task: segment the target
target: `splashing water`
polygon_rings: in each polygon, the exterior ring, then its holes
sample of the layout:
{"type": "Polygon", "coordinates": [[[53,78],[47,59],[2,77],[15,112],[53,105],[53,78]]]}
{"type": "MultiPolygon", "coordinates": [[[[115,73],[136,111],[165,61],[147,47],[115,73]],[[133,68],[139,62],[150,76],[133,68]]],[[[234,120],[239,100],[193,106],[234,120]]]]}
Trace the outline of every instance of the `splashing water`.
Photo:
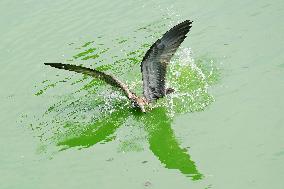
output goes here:
{"type": "Polygon", "coordinates": [[[177,54],[177,58],[172,61],[170,65],[168,77],[169,79],[168,83],[168,87],[174,88],[175,92],[165,98],[161,103],[156,103],[155,107],[161,106],[166,108],[170,117],[172,118],[178,113],[184,113],[198,111],[202,110],[215,99],[208,93],[209,81],[207,77],[203,72],[200,67],[197,66],[193,59],[191,49],[189,48],[185,48],[180,50],[177,54]]]}

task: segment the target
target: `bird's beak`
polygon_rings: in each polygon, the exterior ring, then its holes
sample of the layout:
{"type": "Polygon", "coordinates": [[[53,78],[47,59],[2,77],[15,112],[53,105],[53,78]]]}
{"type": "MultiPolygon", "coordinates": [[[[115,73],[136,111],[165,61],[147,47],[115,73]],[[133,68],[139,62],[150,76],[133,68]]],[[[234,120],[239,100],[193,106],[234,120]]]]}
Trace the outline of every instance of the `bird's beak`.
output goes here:
{"type": "Polygon", "coordinates": [[[143,106],[141,106],[141,111],[144,113],[146,113],[145,107],[143,106]]]}

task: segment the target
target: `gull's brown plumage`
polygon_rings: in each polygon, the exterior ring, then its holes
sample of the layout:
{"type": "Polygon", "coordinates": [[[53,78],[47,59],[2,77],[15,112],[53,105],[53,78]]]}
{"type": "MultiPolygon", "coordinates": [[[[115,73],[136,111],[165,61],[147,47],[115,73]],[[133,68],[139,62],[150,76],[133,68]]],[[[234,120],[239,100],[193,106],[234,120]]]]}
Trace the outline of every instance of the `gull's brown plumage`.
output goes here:
{"type": "Polygon", "coordinates": [[[80,73],[86,74],[91,76],[102,80],[109,84],[122,90],[127,97],[132,101],[135,106],[140,108],[142,112],[146,112],[145,106],[154,101],[165,96],[168,92],[172,92],[172,89],[166,89],[165,86],[166,70],[171,58],[184,40],[191,27],[192,21],[187,20],[175,26],[168,31],[159,39],[154,43],[146,53],[141,63],[141,68],[143,83],[143,97],[137,96],[134,92],[130,91],[127,85],[122,82],[111,75],[105,73],[97,70],[74,65],[58,63],[43,63],[45,64],[59,69],[63,69],[80,73]]]}
{"type": "Polygon", "coordinates": [[[150,102],[156,100],[165,96],[166,92],[165,86],[166,70],[168,64],[169,64],[170,60],[180,45],[184,40],[191,27],[192,21],[187,20],[170,29],[169,31],[164,34],[162,38],[157,40],[146,53],[142,61],[141,65],[141,69],[143,77],[143,87],[144,91],[143,93],[146,99],[150,102]]]}

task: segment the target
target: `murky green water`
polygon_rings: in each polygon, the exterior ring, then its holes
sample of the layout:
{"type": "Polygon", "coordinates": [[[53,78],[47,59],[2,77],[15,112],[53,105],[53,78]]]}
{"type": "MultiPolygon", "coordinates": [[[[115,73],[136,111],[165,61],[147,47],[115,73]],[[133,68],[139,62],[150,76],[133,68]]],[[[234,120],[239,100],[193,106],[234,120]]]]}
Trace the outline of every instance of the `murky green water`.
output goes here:
{"type": "Polygon", "coordinates": [[[280,1],[269,2],[265,1],[240,1],[228,2],[219,0],[211,3],[207,1],[99,1],[77,1],[39,2],[30,0],[25,2],[11,1],[0,1],[1,64],[0,77],[0,117],[1,121],[0,140],[1,145],[0,160],[0,188],[190,188],[284,188],[284,171],[283,86],[284,61],[283,49],[284,25],[282,21],[284,14],[284,3],[280,1]],[[194,21],[192,30],[172,61],[168,75],[168,85],[175,88],[177,92],[159,101],[151,112],[142,114],[132,109],[126,98],[112,88],[92,78],[63,70],[56,70],[43,65],[43,62],[60,62],[96,68],[117,76],[131,86],[134,91],[141,93],[141,77],[139,64],[150,45],[173,25],[186,19],[190,19],[194,21]]]}

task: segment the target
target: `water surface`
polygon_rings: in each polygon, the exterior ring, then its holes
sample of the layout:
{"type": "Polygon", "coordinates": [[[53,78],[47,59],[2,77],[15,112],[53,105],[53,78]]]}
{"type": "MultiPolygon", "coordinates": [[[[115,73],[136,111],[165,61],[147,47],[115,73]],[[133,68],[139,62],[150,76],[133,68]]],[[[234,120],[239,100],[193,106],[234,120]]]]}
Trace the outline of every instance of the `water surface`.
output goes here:
{"type": "Polygon", "coordinates": [[[283,188],[283,115],[283,57],[282,53],[284,44],[283,39],[284,25],[281,21],[284,4],[280,1],[269,2],[263,1],[233,1],[229,3],[224,1],[215,1],[211,4],[206,1],[104,1],[100,2],[84,1],[37,2],[30,0],[25,2],[5,1],[0,2],[1,43],[0,98],[1,140],[0,188],[75,188],[79,187],[92,188],[276,188],[283,188]],[[118,76],[121,80],[126,81],[137,93],[141,92],[141,79],[139,64],[149,46],[170,27],[186,19],[194,20],[192,30],[173,60],[168,75],[168,85],[177,89],[177,93],[159,101],[149,114],[143,115],[132,109],[127,100],[118,92],[100,82],[88,77],[62,70],[57,70],[44,66],[42,62],[62,62],[96,68],[118,76]]]}

